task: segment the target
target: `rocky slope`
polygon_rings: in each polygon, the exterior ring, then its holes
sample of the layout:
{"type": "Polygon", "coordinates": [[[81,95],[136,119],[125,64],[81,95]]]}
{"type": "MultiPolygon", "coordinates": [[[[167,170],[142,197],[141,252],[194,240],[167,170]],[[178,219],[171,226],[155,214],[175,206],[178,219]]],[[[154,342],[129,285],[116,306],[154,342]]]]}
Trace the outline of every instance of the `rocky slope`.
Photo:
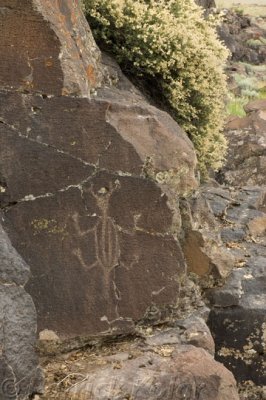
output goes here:
{"type": "Polygon", "coordinates": [[[264,159],[266,155],[266,144],[265,140],[266,130],[266,101],[259,100],[250,103],[246,108],[247,117],[241,118],[237,117],[229,119],[225,131],[230,145],[226,164],[218,176],[219,182],[212,181],[201,187],[191,200],[191,219],[193,224],[187,225],[187,238],[194,236],[194,241],[185,242],[185,250],[194,255],[187,258],[189,269],[198,275],[205,299],[211,310],[208,320],[208,324],[214,337],[216,348],[216,358],[229,368],[237,379],[243,399],[265,399],[266,373],[265,364],[266,284],[266,175],[264,159]],[[221,269],[221,265],[228,268],[222,270],[225,275],[217,274],[221,269]],[[215,276],[210,280],[210,271],[215,271],[215,276]]]}
{"type": "Polygon", "coordinates": [[[219,35],[231,52],[232,61],[239,61],[257,64],[265,63],[266,59],[266,31],[263,24],[262,24],[256,19],[250,17],[239,12],[238,13],[232,10],[224,10],[224,22],[218,30],[219,35]]]}
{"type": "Polygon", "coordinates": [[[51,3],[45,0],[27,0],[23,2],[2,0],[0,17],[0,51],[5,67],[0,67],[0,212],[1,219],[0,264],[2,292],[1,305],[2,356],[0,363],[2,399],[23,400],[43,391],[35,344],[36,318],[40,352],[47,380],[43,399],[135,399],[176,400],[180,399],[215,400],[239,399],[234,376],[219,362],[214,360],[214,343],[206,323],[207,317],[217,344],[217,357],[231,369],[242,385],[253,384],[261,397],[264,383],[263,358],[265,351],[265,305],[261,296],[264,287],[265,211],[264,173],[264,103],[249,105],[250,115],[243,121],[230,121],[227,136],[232,143],[227,164],[219,176],[220,180],[200,189],[196,177],[196,157],[192,143],[168,114],[150,105],[139,92],[123,75],[113,60],[100,54],[77,2],[70,0],[51,3]],[[238,145],[241,126],[247,126],[242,144],[238,145]],[[203,303],[200,291],[204,292],[211,311],[203,303]],[[5,383],[11,378],[12,393],[7,391],[5,383]],[[242,166],[249,172],[247,188],[242,166]],[[237,129],[232,128],[233,123],[239,124],[237,129]]]}
{"type": "Polygon", "coordinates": [[[219,289],[207,291],[207,295],[212,305],[212,309],[209,319],[209,324],[214,335],[217,353],[217,359],[223,362],[235,375],[243,391],[243,398],[254,399],[264,399],[265,395],[266,375],[265,356],[266,342],[265,338],[266,316],[266,194],[266,100],[259,100],[250,103],[246,108],[247,118],[236,118],[228,122],[226,130],[229,141],[229,150],[227,162],[222,172],[223,188],[219,193],[212,195],[210,203],[214,213],[221,222],[221,237],[223,242],[236,257],[237,263],[225,285],[219,289]]]}

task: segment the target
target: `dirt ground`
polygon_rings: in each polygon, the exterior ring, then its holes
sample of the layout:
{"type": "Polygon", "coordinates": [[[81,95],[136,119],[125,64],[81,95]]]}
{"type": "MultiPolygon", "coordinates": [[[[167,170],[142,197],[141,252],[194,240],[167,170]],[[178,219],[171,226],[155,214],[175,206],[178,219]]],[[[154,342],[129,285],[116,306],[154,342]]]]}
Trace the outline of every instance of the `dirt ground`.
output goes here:
{"type": "Polygon", "coordinates": [[[70,396],[69,391],[72,387],[86,379],[88,375],[100,366],[106,365],[112,363],[113,368],[119,368],[119,363],[109,360],[109,356],[119,353],[128,353],[132,359],[133,358],[139,355],[138,346],[142,339],[138,338],[130,339],[128,338],[127,342],[122,340],[115,343],[110,343],[97,348],[97,346],[56,356],[44,357],[41,358],[41,363],[45,376],[45,395],[40,397],[35,396],[34,400],[40,399],[43,400],[72,400],[72,396],[70,396]]]}

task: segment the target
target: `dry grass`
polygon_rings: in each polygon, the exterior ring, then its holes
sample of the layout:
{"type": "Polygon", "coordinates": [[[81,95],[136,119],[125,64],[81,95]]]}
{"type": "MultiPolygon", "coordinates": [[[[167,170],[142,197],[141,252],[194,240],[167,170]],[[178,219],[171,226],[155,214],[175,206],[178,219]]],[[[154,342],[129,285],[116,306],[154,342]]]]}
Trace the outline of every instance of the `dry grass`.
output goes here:
{"type": "Polygon", "coordinates": [[[216,0],[216,4],[218,8],[235,8],[239,10],[243,10],[244,14],[247,14],[256,17],[266,17],[266,1],[264,0],[243,0],[239,1],[235,0],[216,0]]]}
{"type": "Polygon", "coordinates": [[[262,6],[266,7],[266,5],[265,0],[240,0],[242,1],[234,0],[216,0],[216,3],[218,7],[224,7],[226,6],[230,8],[234,6],[244,7],[255,6],[262,6]]]}

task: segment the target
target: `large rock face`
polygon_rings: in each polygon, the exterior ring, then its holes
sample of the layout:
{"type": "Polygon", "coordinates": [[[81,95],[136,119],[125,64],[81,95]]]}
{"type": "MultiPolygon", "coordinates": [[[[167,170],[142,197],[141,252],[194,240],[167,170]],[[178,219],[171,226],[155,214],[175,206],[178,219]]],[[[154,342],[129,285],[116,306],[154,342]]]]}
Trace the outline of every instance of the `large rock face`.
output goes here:
{"type": "Polygon", "coordinates": [[[66,339],[103,333],[130,333],[135,323],[142,320],[163,321],[171,316],[178,304],[180,284],[186,272],[186,266],[177,237],[180,227],[180,218],[176,204],[176,195],[185,195],[197,185],[194,176],[196,158],[192,144],[174,121],[166,114],[149,105],[129,88],[103,88],[91,98],[75,98],[66,94],[86,94],[87,88],[100,85],[101,79],[89,80],[84,65],[93,65],[95,77],[100,77],[104,68],[96,62],[98,52],[87,28],[79,18],[80,11],[76,2],[66,1],[55,2],[50,11],[47,1],[26,1],[22,13],[21,2],[13,1],[11,7],[6,7],[0,17],[5,25],[2,42],[15,45],[5,55],[5,64],[14,66],[7,78],[5,70],[0,69],[0,80],[3,89],[0,94],[0,200],[3,211],[3,224],[16,248],[31,267],[32,275],[27,287],[34,300],[37,310],[39,331],[50,330],[61,339],[66,339]],[[23,37],[24,55],[30,54],[33,65],[23,58],[15,65],[16,54],[21,51],[20,35],[13,35],[14,20],[18,26],[27,25],[27,17],[31,20],[23,37]],[[32,76],[30,85],[22,86],[28,74],[32,76]],[[88,48],[86,53],[79,38],[83,38],[88,48]],[[38,40],[31,39],[36,29],[38,40]],[[51,60],[51,65],[46,65],[46,59],[51,60]],[[13,32],[9,38],[5,32],[13,32]]]}
{"type": "MultiPolygon", "coordinates": [[[[165,113],[149,105],[138,91],[122,75],[120,70],[106,57],[103,63],[76,0],[59,0],[52,3],[45,0],[9,1],[1,2],[0,23],[1,42],[0,49],[5,68],[0,68],[0,194],[1,222],[10,239],[1,230],[4,256],[8,249],[9,263],[3,255],[1,285],[0,308],[3,330],[1,337],[3,352],[0,364],[3,397],[21,400],[41,390],[41,377],[34,351],[35,311],[31,298],[24,290],[24,284],[36,305],[40,338],[44,342],[52,341],[54,346],[41,348],[49,351],[98,344],[103,336],[126,335],[136,330],[139,335],[124,345],[133,350],[126,358],[117,342],[114,356],[122,361],[115,364],[101,355],[95,358],[93,365],[69,364],[56,370],[56,388],[83,373],[90,374],[90,380],[63,391],[63,397],[104,399],[111,398],[129,398],[130,393],[137,399],[162,399],[201,398],[213,400],[238,399],[235,382],[231,373],[213,359],[214,343],[204,321],[196,316],[176,322],[176,316],[186,307],[186,265],[178,238],[182,227],[178,196],[185,198],[197,185],[195,178],[196,157],[192,144],[176,123],[165,113]],[[151,325],[167,322],[172,329],[152,329],[151,325]],[[30,280],[28,267],[17,255],[10,242],[31,268],[30,280]],[[60,372],[64,369],[69,374],[60,379],[60,372]],[[114,381],[118,386],[110,389],[114,381]]],[[[190,287],[192,299],[197,296],[190,287]]],[[[53,381],[52,390],[53,399],[55,388],[53,381]]]]}
{"type": "Polygon", "coordinates": [[[1,348],[0,361],[0,398],[3,400],[22,400],[27,398],[34,393],[42,392],[42,373],[38,366],[38,360],[34,348],[36,341],[36,313],[34,305],[31,298],[23,288],[29,277],[30,271],[27,265],[12,246],[9,239],[0,224],[0,322],[1,331],[0,336],[0,344],[1,348]]]}
{"type": "Polygon", "coordinates": [[[57,1],[39,0],[1,0],[0,17],[0,35],[1,39],[0,48],[1,59],[0,74],[0,86],[9,89],[17,89],[21,91],[30,91],[58,95],[65,94],[87,96],[91,90],[98,86],[102,79],[102,72],[99,61],[100,53],[96,46],[83,14],[80,9],[78,0],[61,0],[57,1]]]}

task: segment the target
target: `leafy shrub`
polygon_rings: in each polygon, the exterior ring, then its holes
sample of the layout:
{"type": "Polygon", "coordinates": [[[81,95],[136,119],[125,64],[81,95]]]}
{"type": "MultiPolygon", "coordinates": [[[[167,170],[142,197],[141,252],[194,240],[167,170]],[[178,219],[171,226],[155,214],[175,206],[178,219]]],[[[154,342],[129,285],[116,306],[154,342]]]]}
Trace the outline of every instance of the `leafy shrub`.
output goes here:
{"type": "Polygon", "coordinates": [[[203,10],[195,4],[193,0],[84,0],[88,19],[97,41],[108,46],[124,70],[137,77],[144,82],[151,82],[150,86],[156,87],[166,105],[178,123],[182,126],[194,143],[197,151],[201,170],[204,174],[209,167],[216,169],[221,165],[226,149],[226,142],[221,130],[223,124],[224,110],[224,99],[226,91],[226,80],[223,70],[224,64],[227,57],[227,51],[217,38],[214,19],[211,15],[207,21],[202,16],[203,10]]]}
{"type": "Polygon", "coordinates": [[[252,75],[256,75],[254,74],[262,73],[264,77],[266,73],[266,66],[265,64],[261,65],[257,65],[245,63],[240,63],[240,65],[242,64],[245,68],[247,74],[252,75]]]}
{"type": "Polygon", "coordinates": [[[264,46],[266,43],[265,44],[265,40],[262,36],[261,39],[250,39],[246,41],[246,44],[250,47],[256,49],[257,49],[261,46],[264,46]]]}
{"type": "Polygon", "coordinates": [[[261,99],[266,99],[266,86],[264,86],[264,87],[260,89],[258,98],[261,99]]]}
{"type": "Polygon", "coordinates": [[[245,12],[243,8],[238,6],[239,7],[233,7],[234,12],[238,15],[240,16],[244,16],[245,12]]]}
{"type": "Polygon", "coordinates": [[[252,76],[248,76],[240,74],[235,74],[234,77],[234,79],[238,86],[241,90],[250,90],[254,89],[257,85],[257,81],[256,77],[252,76]]]}
{"type": "Polygon", "coordinates": [[[263,98],[266,84],[265,79],[258,75],[260,73],[264,74],[266,70],[266,66],[252,66],[252,67],[245,63],[245,68],[249,76],[242,74],[234,74],[234,80],[237,85],[238,91],[241,97],[244,97],[250,99],[259,98],[263,98]]]}
{"type": "Polygon", "coordinates": [[[235,115],[241,117],[246,115],[244,110],[244,106],[252,100],[257,99],[266,99],[266,82],[265,77],[266,69],[266,65],[255,65],[239,62],[239,68],[244,72],[240,73],[236,73],[232,76],[234,84],[233,83],[234,92],[229,92],[227,99],[227,113],[230,115],[235,115]]]}

